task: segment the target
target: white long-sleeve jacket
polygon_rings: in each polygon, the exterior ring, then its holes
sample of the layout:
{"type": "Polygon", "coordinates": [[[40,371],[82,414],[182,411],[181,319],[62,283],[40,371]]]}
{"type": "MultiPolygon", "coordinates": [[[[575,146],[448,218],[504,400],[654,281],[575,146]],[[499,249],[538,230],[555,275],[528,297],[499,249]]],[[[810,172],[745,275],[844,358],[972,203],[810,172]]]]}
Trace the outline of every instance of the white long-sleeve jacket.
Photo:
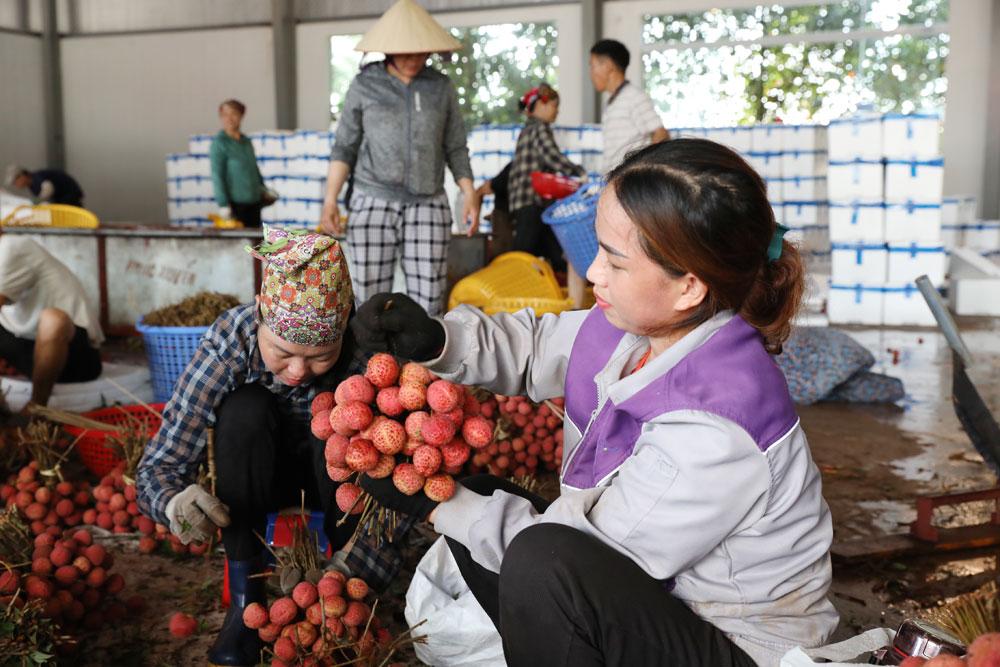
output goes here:
{"type": "MultiPolygon", "coordinates": [[[[723,631],[761,665],[777,665],[783,653],[796,645],[813,646],[823,643],[836,627],[839,617],[826,595],[831,579],[829,552],[832,539],[831,515],[821,493],[821,480],[798,420],[764,446],[738,422],[718,414],[726,409],[677,409],[671,406],[643,422],[630,455],[591,488],[573,488],[565,478],[584,433],[568,417],[565,422],[561,496],[541,515],[525,499],[498,490],[489,498],[460,487],[453,498],[436,509],[434,528],[466,545],[479,563],[497,572],[508,544],[524,527],[544,521],[570,525],[599,539],[628,556],[656,580],[674,579],[673,594],[723,631]]],[[[490,317],[464,306],[443,318],[448,340],[440,357],[426,365],[444,378],[485,387],[502,394],[526,394],[535,401],[563,395],[571,351],[589,352],[586,335],[576,340],[589,311],[577,311],[535,319],[529,311],[490,317]]],[[[647,338],[624,333],[595,379],[599,413],[607,401],[619,406],[676,370],[697,385],[698,367],[682,362],[731,322],[733,314],[726,311],[698,327],[635,373],[628,374],[648,348],[647,338]]],[[[780,386],[760,386],[759,392],[788,392],[782,380],[780,386]]]]}

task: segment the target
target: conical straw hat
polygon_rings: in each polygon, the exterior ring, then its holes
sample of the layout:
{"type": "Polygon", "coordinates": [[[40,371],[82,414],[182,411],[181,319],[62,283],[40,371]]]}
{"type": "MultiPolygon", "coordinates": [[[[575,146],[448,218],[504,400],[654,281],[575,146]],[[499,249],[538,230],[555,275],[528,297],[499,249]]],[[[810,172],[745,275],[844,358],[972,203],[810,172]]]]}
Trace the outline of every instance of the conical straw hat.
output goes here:
{"type": "Polygon", "coordinates": [[[399,0],[389,8],[365,34],[354,50],[365,52],[378,52],[388,54],[419,53],[429,53],[458,50],[461,46],[460,42],[453,37],[422,7],[414,0],[399,0]]]}

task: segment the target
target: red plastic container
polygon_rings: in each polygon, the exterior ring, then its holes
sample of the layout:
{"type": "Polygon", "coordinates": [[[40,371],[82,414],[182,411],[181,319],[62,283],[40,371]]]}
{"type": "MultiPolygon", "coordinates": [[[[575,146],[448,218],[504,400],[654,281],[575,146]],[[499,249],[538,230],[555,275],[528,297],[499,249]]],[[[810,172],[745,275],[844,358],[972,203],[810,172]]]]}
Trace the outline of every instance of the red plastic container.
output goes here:
{"type": "MultiPolygon", "coordinates": [[[[103,476],[112,471],[121,459],[107,442],[109,437],[115,434],[111,431],[104,431],[65,426],[64,429],[74,438],[79,438],[76,447],[85,466],[96,475],[103,476]]],[[[163,419],[142,405],[133,405],[105,408],[85,413],[82,416],[107,424],[114,425],[125,424],[128,415],[137,418],[146,424],[149,438],[155,435],[163,419]]],[[[162,413],[165,403],[148,404],[155,412],[162,413]]]]}
{"type": "Polygon", "coordinates": [[[580,183],[574,179],[556,174],[536,171],[531,173],[531,179],[532,187],[538,195],[545,199],[560,199],[572,194],[580,187],[580,183]]]}

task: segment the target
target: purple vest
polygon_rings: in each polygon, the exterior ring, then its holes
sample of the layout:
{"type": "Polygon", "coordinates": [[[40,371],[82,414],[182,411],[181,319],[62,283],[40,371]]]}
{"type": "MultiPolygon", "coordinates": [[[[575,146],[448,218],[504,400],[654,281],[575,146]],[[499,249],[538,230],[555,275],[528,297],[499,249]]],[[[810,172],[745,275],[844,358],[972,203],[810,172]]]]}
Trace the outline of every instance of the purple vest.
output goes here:
{"type": "MultiPolygon", "coordinates": [[[[784,376],[763,346],[759,333],[739,316],[734,317],[698,348],[690,353],[666,373],[617,406],[608,398],[602,410],[596,415],[598,402],[596,376],[604,369],[625,333],[609,323],[601,310],[594,307],[587,317],[574,341],[568,365],[566,384],[566,411],[569,418],[584,436],[574,451],[563,478],[563,483],[576,488],[592,488],[621,465],[632,454],[643,424],[666,412],[682,410],[704,411],[731,420],[745,429],[763,452],[793,427],[797,419],[784,376]]],[[[699,446],[695,443],[678,443],[678,446],[699,446]]]]}

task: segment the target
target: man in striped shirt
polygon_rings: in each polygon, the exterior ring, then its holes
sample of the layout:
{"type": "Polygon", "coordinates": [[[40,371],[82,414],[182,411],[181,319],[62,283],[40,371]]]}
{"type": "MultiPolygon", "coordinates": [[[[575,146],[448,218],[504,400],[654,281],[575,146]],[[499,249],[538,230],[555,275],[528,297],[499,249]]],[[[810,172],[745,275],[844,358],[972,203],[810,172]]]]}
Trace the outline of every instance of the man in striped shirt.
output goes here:
{"type": "Polygon", "coordinates": [[[626,154],[654,143],[669,139],[669,133],[663,126],[650,98],[642,89],[625,78],[625,73],[630,61],[629,51],[622,43],[615,40],[603,39],[594,44],[590,51],[590,74],[593,85],[598,92],[609,94],[602,116],[602,133],[603,137],[602,172],[606,174],[621,162],[626,154]]]}

